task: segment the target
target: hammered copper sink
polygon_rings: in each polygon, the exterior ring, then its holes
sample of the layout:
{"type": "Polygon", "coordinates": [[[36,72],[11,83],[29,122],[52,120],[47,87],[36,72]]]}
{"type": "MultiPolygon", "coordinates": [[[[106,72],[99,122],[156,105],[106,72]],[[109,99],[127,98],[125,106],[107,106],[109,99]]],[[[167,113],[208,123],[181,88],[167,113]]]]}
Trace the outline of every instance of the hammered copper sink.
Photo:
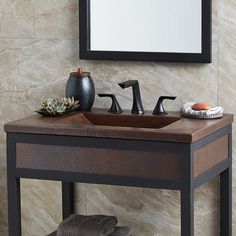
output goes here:
{"type": "Polygon", "coordinates": [[[135,128],[139,128],[158,129],[164,127],[173,123],[181,119],[180,117],[166,116],[155,116],[148,114],[144,116],[145,115],[139,115],[125,114],[127,113],[121,114],[115,114],[103,113],[105,114],[99,113],[81,113],[68,118],[66,118],[66,120],[70,120],[74,122],[79,122],[86,125],[103,126],[125,127],[135,128]]]}

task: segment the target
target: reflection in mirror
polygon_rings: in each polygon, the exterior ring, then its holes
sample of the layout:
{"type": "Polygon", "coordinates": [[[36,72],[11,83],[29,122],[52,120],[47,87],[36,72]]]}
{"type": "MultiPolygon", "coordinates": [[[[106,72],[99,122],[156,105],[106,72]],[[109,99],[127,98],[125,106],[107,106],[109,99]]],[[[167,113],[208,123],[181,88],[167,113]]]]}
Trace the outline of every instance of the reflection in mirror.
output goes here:
{"type": "Polygon", "coordinates": [[[201,42],[201,0],[128,0],[90,0],[91,37],[90,40],[91,50],[100,51],[117,51],[150,52],[163,52],[186,53],[202,53],[201,42]]]}

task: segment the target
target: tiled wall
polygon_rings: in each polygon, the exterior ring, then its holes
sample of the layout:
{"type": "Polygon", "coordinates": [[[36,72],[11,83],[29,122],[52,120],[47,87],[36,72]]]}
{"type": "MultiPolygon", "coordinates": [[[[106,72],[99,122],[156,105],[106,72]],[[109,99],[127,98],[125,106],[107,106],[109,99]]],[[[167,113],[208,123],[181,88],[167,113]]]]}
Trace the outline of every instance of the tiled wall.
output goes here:
{"type": "MultiPolygon", "coordinates": [[[[79,34],[78,9],[78,0],[0,0],[0,155],[0,236],[7,235],[6,165],[5,144],[5,135],[2,128],[4,123],[28,115],[32,114],[44,97],[63,96],[65,85],[69,72],[81,66],[91,71],[98,92],[115,92],[123,108],[131,108],[132,98],[130,90],[123,91],[117,86],[118,82],[129,79],[138,79],[141,85],[144,108],[152,110],[159,95],[175,95],[179,99],[174,102],[167,102],[166,107],[170,110],[178,110],[182,102],[186,100],[204,101],[214,104],[219,104],[225,107],[227,112],[236,114],[236,2],[232,0],[213,0],[214,15],[213,38],[213,63],[204,65],[192,64],[181,64],[130,62],[112,62],[80,61],[79,56],[78,38],[79,34]]],[[[180,197],[178,191],[154,190],[105,186],[83,185],[78,185],[76,205],[79,213],[89,214],[98,213],[118,215],[121,224],[129,224],[134,230],[136,236],[180,236],[180,197]]],[[[56,228],[61,216],[60,205],[61,198],[60,183],[22,180],[23,236],[42,236],[56,228]]],[[[217,219],[218,215],[218,191],[217,178],[201,187],[195,192],[195,228],[196,236],[216,236],[218,229],[217,219]]],[[[236,200],[233,195],[233,225],[234,235],[236,235],[236,200]]],[[[109,107],[109,103],[97,97],[95,105],[101,107],[109,107]]],[[[234,196],[236,193],[236,174],[233,172],[233,186],[234,196]]],[[[234,160],[234,170],[236,170],[236,164],[234,160]]],[[[236,141],[236,134],[234,130],[234,136],[236,141]]],[[[236,145],[234,140],[234,151],[236,145]]]]}

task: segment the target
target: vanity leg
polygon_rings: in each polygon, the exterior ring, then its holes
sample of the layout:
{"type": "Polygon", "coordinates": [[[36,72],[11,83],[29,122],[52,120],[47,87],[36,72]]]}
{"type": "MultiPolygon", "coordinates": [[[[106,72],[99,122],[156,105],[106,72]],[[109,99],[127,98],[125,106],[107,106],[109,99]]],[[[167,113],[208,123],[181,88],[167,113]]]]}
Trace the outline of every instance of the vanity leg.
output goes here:
{"type": "Polygon", "coordinates": [[[21,236],[21,207],[20,188],[20,179],[18,178],[13,177],[8,174],[8,224],[9,236],[21,236]]]}
{"type": "Polygon", "coordinates": [[[181,236],[194,236],[194,191],[186,188],[186,189],[181,190],[181,236]]]}
{"type": "Polygon", "coordinates": [[[231,167],[229,168],[220,174],[220,236],[232,236],[232,169],[231,167]]]}
{"type": "Polygon", "coordinates": [[[72,214],[74,214],[74,183],[72,182],[62,182],[62,214],[64,220],[72,214]]]}
{"type": "Polygon", "coordinates": [[[15,176],[16,170],[16,144],[12,135],[8,134],[7,137],[7,179],[8,201],[8,235],[11,236],[21,236],[22,232],[21,225],[21,205],[20,184],[20,178],[15,176]]]}

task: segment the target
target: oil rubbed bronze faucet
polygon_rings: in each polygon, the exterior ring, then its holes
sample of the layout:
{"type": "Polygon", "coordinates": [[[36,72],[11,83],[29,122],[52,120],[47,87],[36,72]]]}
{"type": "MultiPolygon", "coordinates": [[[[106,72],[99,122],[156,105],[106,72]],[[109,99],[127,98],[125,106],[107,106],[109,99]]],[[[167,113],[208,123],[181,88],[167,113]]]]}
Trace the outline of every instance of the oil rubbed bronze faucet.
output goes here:
{"type": "Polygon", "coordinates": [[[139,86],[139,82],[136,80],[129,80],[118,84],[122,89],[129,88],[127,87],[132,87],[133,91],[133,100],[132,113],[135,114],[144,114],[144,111],[141,99],[140,91],[139,86]]]}
{"type": "Polygon", "coordinates": [[[117,100],[115,95],[113,94],[98,94],[99,97],[108,97],[112,99],[112,103],[111,107],[108,111],[108,112],[116,114],[119,114],[123,112],[117,100]]]}
{"type": "Polygon", "coordinates": [[[153,115],[165,115],[169,114],[165,111],[163,104],[163,102],[165,99],[174,100],[177,98],[173,96],[162,96],[160,97],[159,97],[158,101],[153,111],[153,115]]]}

